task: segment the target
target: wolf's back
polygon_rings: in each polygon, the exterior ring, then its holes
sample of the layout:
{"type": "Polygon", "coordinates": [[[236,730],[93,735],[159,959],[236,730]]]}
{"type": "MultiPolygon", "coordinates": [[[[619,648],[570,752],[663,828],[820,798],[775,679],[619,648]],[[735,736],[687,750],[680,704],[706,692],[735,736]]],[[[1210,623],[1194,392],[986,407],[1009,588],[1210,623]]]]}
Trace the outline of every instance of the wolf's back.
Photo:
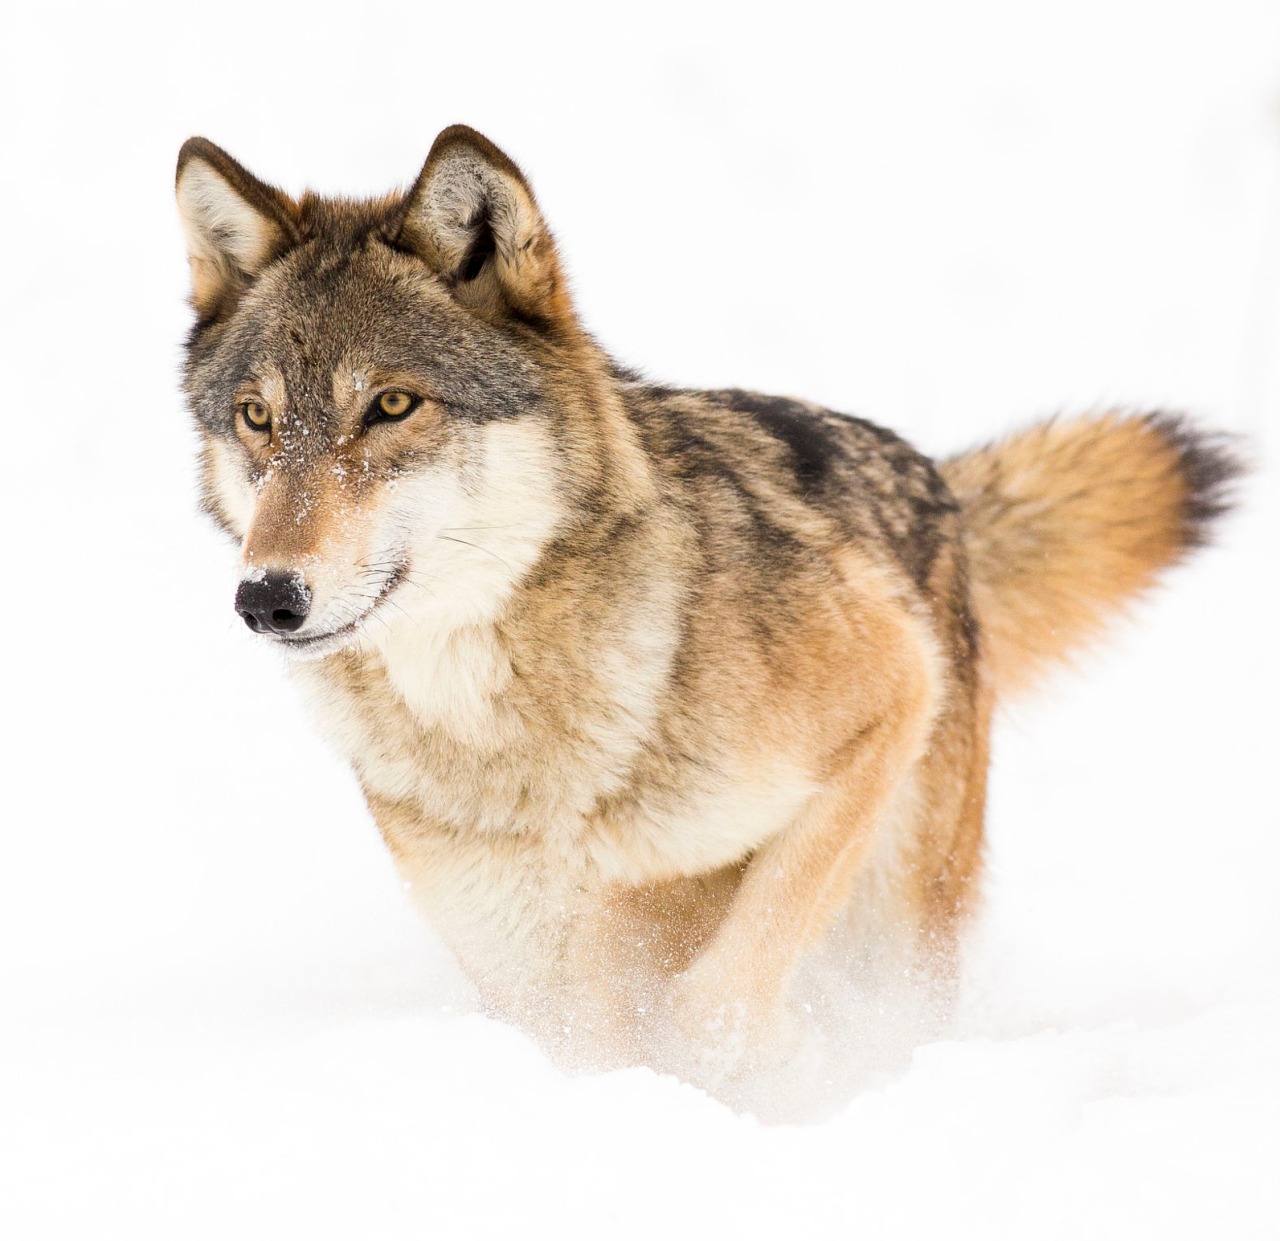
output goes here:
{"type": "Polygon", "coordinates": [[[998,694],[1026,688],[1045,667],[1078,649],[1129,601],[1152,585],[1158,573],[1206,541],[1211,525],[1229,506],[1229,486],[1242,471],[1225,438],[1201,432],[1176,415],[1135,415],[1111,414],[1048,422],[942,464],[942,473],[960,503],[974,607],[984,636],[984,660],[998,694]]]}

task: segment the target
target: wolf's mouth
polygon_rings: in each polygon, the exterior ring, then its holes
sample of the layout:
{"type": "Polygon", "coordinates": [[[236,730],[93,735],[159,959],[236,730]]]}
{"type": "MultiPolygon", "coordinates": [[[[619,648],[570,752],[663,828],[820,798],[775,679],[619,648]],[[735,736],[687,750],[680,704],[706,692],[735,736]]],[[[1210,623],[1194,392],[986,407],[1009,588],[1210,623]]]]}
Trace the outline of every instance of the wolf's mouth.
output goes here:
{"type": "Polygon", "coordinates": [[[407,574],[407,566],[401,563],[396,565],[391,573],[382,584],[377,594],[361,614],[339,628],[323,633],[297,637],[286,634],[276,635],[277,643],[292,656],[298,658],[320,658],[336,652],[347,646],[361,634],[364,624],[404,580],[407,574]]]}

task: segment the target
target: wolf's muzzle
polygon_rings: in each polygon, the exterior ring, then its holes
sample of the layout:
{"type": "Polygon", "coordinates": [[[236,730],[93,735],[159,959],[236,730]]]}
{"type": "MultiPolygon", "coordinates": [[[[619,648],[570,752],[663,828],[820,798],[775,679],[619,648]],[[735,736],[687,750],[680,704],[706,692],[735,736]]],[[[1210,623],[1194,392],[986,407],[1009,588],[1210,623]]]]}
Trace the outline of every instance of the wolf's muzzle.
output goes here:
{"type": "Polygon", "coordinates": [[[261,578],[241,581],[235,597],[235,609],[250,629],[259,633],[291,633],[301,628],[308,616],[311,600],[311,592],[302,578],[294,574],[267,572],[261,578]]]}

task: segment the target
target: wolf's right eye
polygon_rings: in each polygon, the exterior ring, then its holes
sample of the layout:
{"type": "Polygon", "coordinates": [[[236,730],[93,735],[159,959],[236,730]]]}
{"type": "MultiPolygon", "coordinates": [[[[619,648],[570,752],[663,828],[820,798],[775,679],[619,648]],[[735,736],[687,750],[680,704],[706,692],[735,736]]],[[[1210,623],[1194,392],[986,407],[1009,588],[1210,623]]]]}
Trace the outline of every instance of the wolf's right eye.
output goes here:
{"type": "Polygon", "coordinates": [[[270,425],[270,413],[263,404],[250,401],[241,404],[240,409],[243,418],[247,425],[256,430],[264,430],[270,425]]]}

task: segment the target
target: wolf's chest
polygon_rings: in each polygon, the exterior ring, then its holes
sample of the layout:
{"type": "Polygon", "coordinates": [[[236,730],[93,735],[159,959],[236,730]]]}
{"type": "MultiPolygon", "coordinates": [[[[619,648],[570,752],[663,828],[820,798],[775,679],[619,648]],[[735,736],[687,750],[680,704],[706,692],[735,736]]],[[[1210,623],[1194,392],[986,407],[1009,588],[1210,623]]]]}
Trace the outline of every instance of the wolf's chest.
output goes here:
{"type": "Polygon", "coordinates": [[[701,762],[685,767],[665,755],[660,779],[647,771],[645,759],[651,731],[634,701],[603,700],[553,707],[517,675],[503,646],[483,631],[457,631],[437,640],[418,642],[412,661],[338,662],[310,679],[323,726],[349,759],[368,794],[413,807],[422,831],[489,839],[497,849],[514,838],[534,846],[546,862],[607,882],[640,884],[669,876],[709,871],[738,860],[789,822],[815,789],[802,768],[776,759],[763,764],[725,753],[717,762],[711,736],[701,762]]]}
{"type": "Polygon", "coordinates": [[[539,702],[536,688],[522,684],[505,647],[487,627],[419,635],[411,648],[384,650],[377,659],[351,657],[302,671],[324,729],[350,760],[368,793],[417,806],[424,825],[494,836],[545,835],[571,840],[598,800],[616,791],[639,743],[639,736],[580,715],[566,715],[563,703],[539,702]]]}

